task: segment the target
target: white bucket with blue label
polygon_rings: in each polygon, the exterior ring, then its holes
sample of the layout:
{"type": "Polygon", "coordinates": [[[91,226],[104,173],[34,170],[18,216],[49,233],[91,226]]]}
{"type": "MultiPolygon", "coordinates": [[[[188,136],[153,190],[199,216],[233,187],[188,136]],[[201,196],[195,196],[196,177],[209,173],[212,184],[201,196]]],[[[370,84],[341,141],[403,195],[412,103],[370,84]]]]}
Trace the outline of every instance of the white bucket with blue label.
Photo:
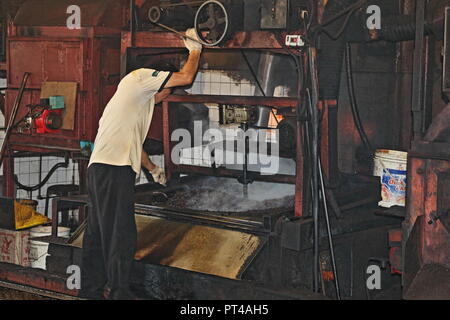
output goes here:
{"type": "Polygon", "coordinates": [[[378,204],[383,207],[401,206],[405,206],[407,175],[407,152],[383,149],[380,149],[376,151],[374,159],[374,175],[380,177],[381,187],[381,195],[382,199],[378,204]]]}

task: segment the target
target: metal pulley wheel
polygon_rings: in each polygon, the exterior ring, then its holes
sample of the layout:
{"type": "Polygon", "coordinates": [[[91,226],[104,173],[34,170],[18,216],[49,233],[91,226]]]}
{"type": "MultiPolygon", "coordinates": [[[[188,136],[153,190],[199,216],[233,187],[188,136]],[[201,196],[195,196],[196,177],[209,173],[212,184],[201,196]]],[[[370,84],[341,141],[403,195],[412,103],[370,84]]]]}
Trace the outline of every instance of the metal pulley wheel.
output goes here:
{"type": "Polygon", "coordinates": [[[161,10],[159,7],[155,6],[154,6],[150,8],[148,12],[148,17],[150,21],[150,22],[154,23],[158,23],[160,21],[161,17],[161,10]]]}
{"type": "Polygon", "coordinates": [[[216,0],[209,0],[202,4],[197,11],[195,16],[194,25],[197,35],[203,44],[207,46],[215,46],[221,43],[229,33],[231,26],[229,16],[227,10],[223,4],[216,0]]]}

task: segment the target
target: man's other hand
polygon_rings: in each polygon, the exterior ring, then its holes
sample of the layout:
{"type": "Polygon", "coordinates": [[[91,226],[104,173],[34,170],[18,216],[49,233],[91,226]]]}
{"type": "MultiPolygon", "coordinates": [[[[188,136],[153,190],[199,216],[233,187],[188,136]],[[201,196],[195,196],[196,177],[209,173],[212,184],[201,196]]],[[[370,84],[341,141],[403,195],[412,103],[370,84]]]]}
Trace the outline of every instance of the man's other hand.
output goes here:
{"type": "MultiPolygon", "coordinates": [[[[189,52],[196,51],[202,51],[202,44],[193,40],[189,39],[190,38],[185,38],[184,41],[184,43],[189,52]]],[[[200,41],[200,39],[198,37],[194,28],[189,28],[191,29],[186,30],[185,34],[189,37],[196,40],[200,41]]]]}
{"type": "Polygon", "coordinates": [[[155,182],[160,184],[164,186],[166,186],[167,180],[165,173],[165,171],[160,167],[158,166],[154,166],[156,167],[152,170],[150,172],[155,182]]]}

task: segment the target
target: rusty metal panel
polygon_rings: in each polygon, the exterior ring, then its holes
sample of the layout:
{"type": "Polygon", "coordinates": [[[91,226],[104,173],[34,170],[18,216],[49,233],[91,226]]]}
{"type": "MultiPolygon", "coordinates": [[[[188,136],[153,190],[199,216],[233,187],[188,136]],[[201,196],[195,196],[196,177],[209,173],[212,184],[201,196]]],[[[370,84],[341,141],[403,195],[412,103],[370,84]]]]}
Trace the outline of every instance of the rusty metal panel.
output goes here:
{"type": "Polygon", "coordinates": [[[450,166],[450,161],[434,159],[423,159],[409,156],[408,179],[408,202],[407,215],[403,229],[405,238],[404,247],[403,277],[404,297],[409,299],[434,296],[443,299],[450,299],[448,291],[450,284],[448,273],[450,266],[450,235],[446,227],[446,218],[449,208],[449,197],[448,190],[450,166]],[[444,272],[435,271],[440,270],[444,272]]]}
{"type": "Polygon", "coordinates": [[[24,72],[30,72],[31,74],[28,84],[28,88],[40,89],[42,82],[49,81],[73,81],[79,83],[81,90],[84,90],[83,71],[85,69],[83,58],[83,44],[79,41],[50,41],[37,38],[33,39],[9,40],[9,55],[8,86],[15,88],[19,87],[22,76],[24,72]]]}
{"type": "Polygon", "coordinates": [[[14,144],[15,150],[46,152],[45,148],[35,148],[30,145],[50,147],[55,149],[66,150],[79,150],[79,140],[94,141],[98,126],[98,121],[102,114],[104,107],[115,92],[120,78],[120,39],[115,35],[106,38],[93,29],[88,38],[84,38],[77,35],[72,36],[57,27],[47,27],[56,32],[59,30],[58,37],[30,36],[8,38],[8,87],[5,108],[8,117],[12,105],[17,94],[17,90],[24,72],[32,72],[19,110],[18,119],[22,118],[28,111],[26,105],[39,103],[42,83],[47,81],[76,82],[78,86],[73,130],[63,130],[59,132],[42,135],[27,132],[23,134],[13,132],[9,143],[14,144]]]}
{"type": "Polygon", "coordinates": [[[66,26],[68,15],[67,8],[72,5],[78,5],[82,14],[81,27],[96,26],[103,26],[119,28],[123,26],[123,9],[130,2],[127,0],[60,0],[56,1],[52,0],[29,0],[22,5],[17,13],[14,20],[14,24],[18,26],[66,26]]]}
{"type": "MultiPolygon", "coordinates": [[[[122,34],[122,55],[125,55],[127,48],[135,47],[136,48],[185,48],[183,41],[179,36],[173,33],[163,32],[145,32],[145,31],[133,33],[133,46],[130,32],[124,31],[122,34]]],[[[283,38],[288,32],[282,31],[279,37],[272,32],[268,31],[255,31],[249,32],[243,31],[239,31],[234,34],[234,37],[226,42],[221,48],[234,49],[271,49],[269,50],[284,52],[278,38],[283,38]]],[[[219,50],[219,47],[215,48],[210,47],[208,50],[219,50]]],[[[292,34],[297,34],[300,32],[292,32],[292,34]]]]}
{"type": "Polygon", "coordinates": [[[43,80],[46,79],[49,81],[69,81],[78,82],[81,86],[83,83],[83,45],[79,42],[48,42],[45,46],[43,55],[42,72],[43,80]]]}
{"type": "MultiPolygon", "coordinates": [[[[136,215],[136,222],[138,234],[138,249],[135,256],[136,260],[145,261],[146,263],[157,264],[233,279],[239,279],[246,268],[268,240],[264,237],[231,230],[168,220],[150,216],[136,215]]],[[[83,232],[70,244],[78,247],[82,247],[83,232]]]]}
{"type": "Polygon", "coordinates": [[[42,78],[42,71],[41,62],[43,58],[42,44],[38,41],[26,43],[17,41],[8,41],[8,86],[16,88],[20,87],[21,80],[24,72],[28,72],[31,73],[30,77],[27,83],[27,88],[36,88],[40,85],[42,78]]]}
{"type": "MultiPolygon", "coordinates": [[[[439,197],[439,187],[438,189],[439,182],[438,177],[444,173],[450,171],[450,161],[430,160],[429,158],[428,163],[426,184],[425,205],[425,210],[424,214],[427,223],[424,224],[423,253],[423,259],[425,263],[436,263],[444,266],[450,268],[450,257],[448,253],[450,252],[450,235],[445,228],[441,221],[435,219],[438,212],[439,197]]],[[[448,184],[444,187],[448,188],[448,184]]]]}
{"type": "Polygon", "coordinates": [[[450,187],[449,189],[450,183],[450,169],[449,171],[445,171],[441,173],[438,173],[437,200],[438,201],[437,206],[437,217],[446,229],[449,234],[450,232],[450,187]]]}

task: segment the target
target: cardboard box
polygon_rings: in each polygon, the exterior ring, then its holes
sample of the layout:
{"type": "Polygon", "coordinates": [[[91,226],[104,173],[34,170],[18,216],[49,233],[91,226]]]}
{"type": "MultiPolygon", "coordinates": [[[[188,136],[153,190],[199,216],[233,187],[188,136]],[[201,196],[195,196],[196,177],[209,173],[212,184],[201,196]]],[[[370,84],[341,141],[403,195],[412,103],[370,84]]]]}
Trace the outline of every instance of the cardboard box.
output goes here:
{"type": "Polygon", "coordinates": [[[28,230],[22,231],[15,231],[0,229],[0,262],[20,265],[25,267],[29,267],[30,265],[29,255],[30,249],[29,237],[30,233],[28,230]]]}

